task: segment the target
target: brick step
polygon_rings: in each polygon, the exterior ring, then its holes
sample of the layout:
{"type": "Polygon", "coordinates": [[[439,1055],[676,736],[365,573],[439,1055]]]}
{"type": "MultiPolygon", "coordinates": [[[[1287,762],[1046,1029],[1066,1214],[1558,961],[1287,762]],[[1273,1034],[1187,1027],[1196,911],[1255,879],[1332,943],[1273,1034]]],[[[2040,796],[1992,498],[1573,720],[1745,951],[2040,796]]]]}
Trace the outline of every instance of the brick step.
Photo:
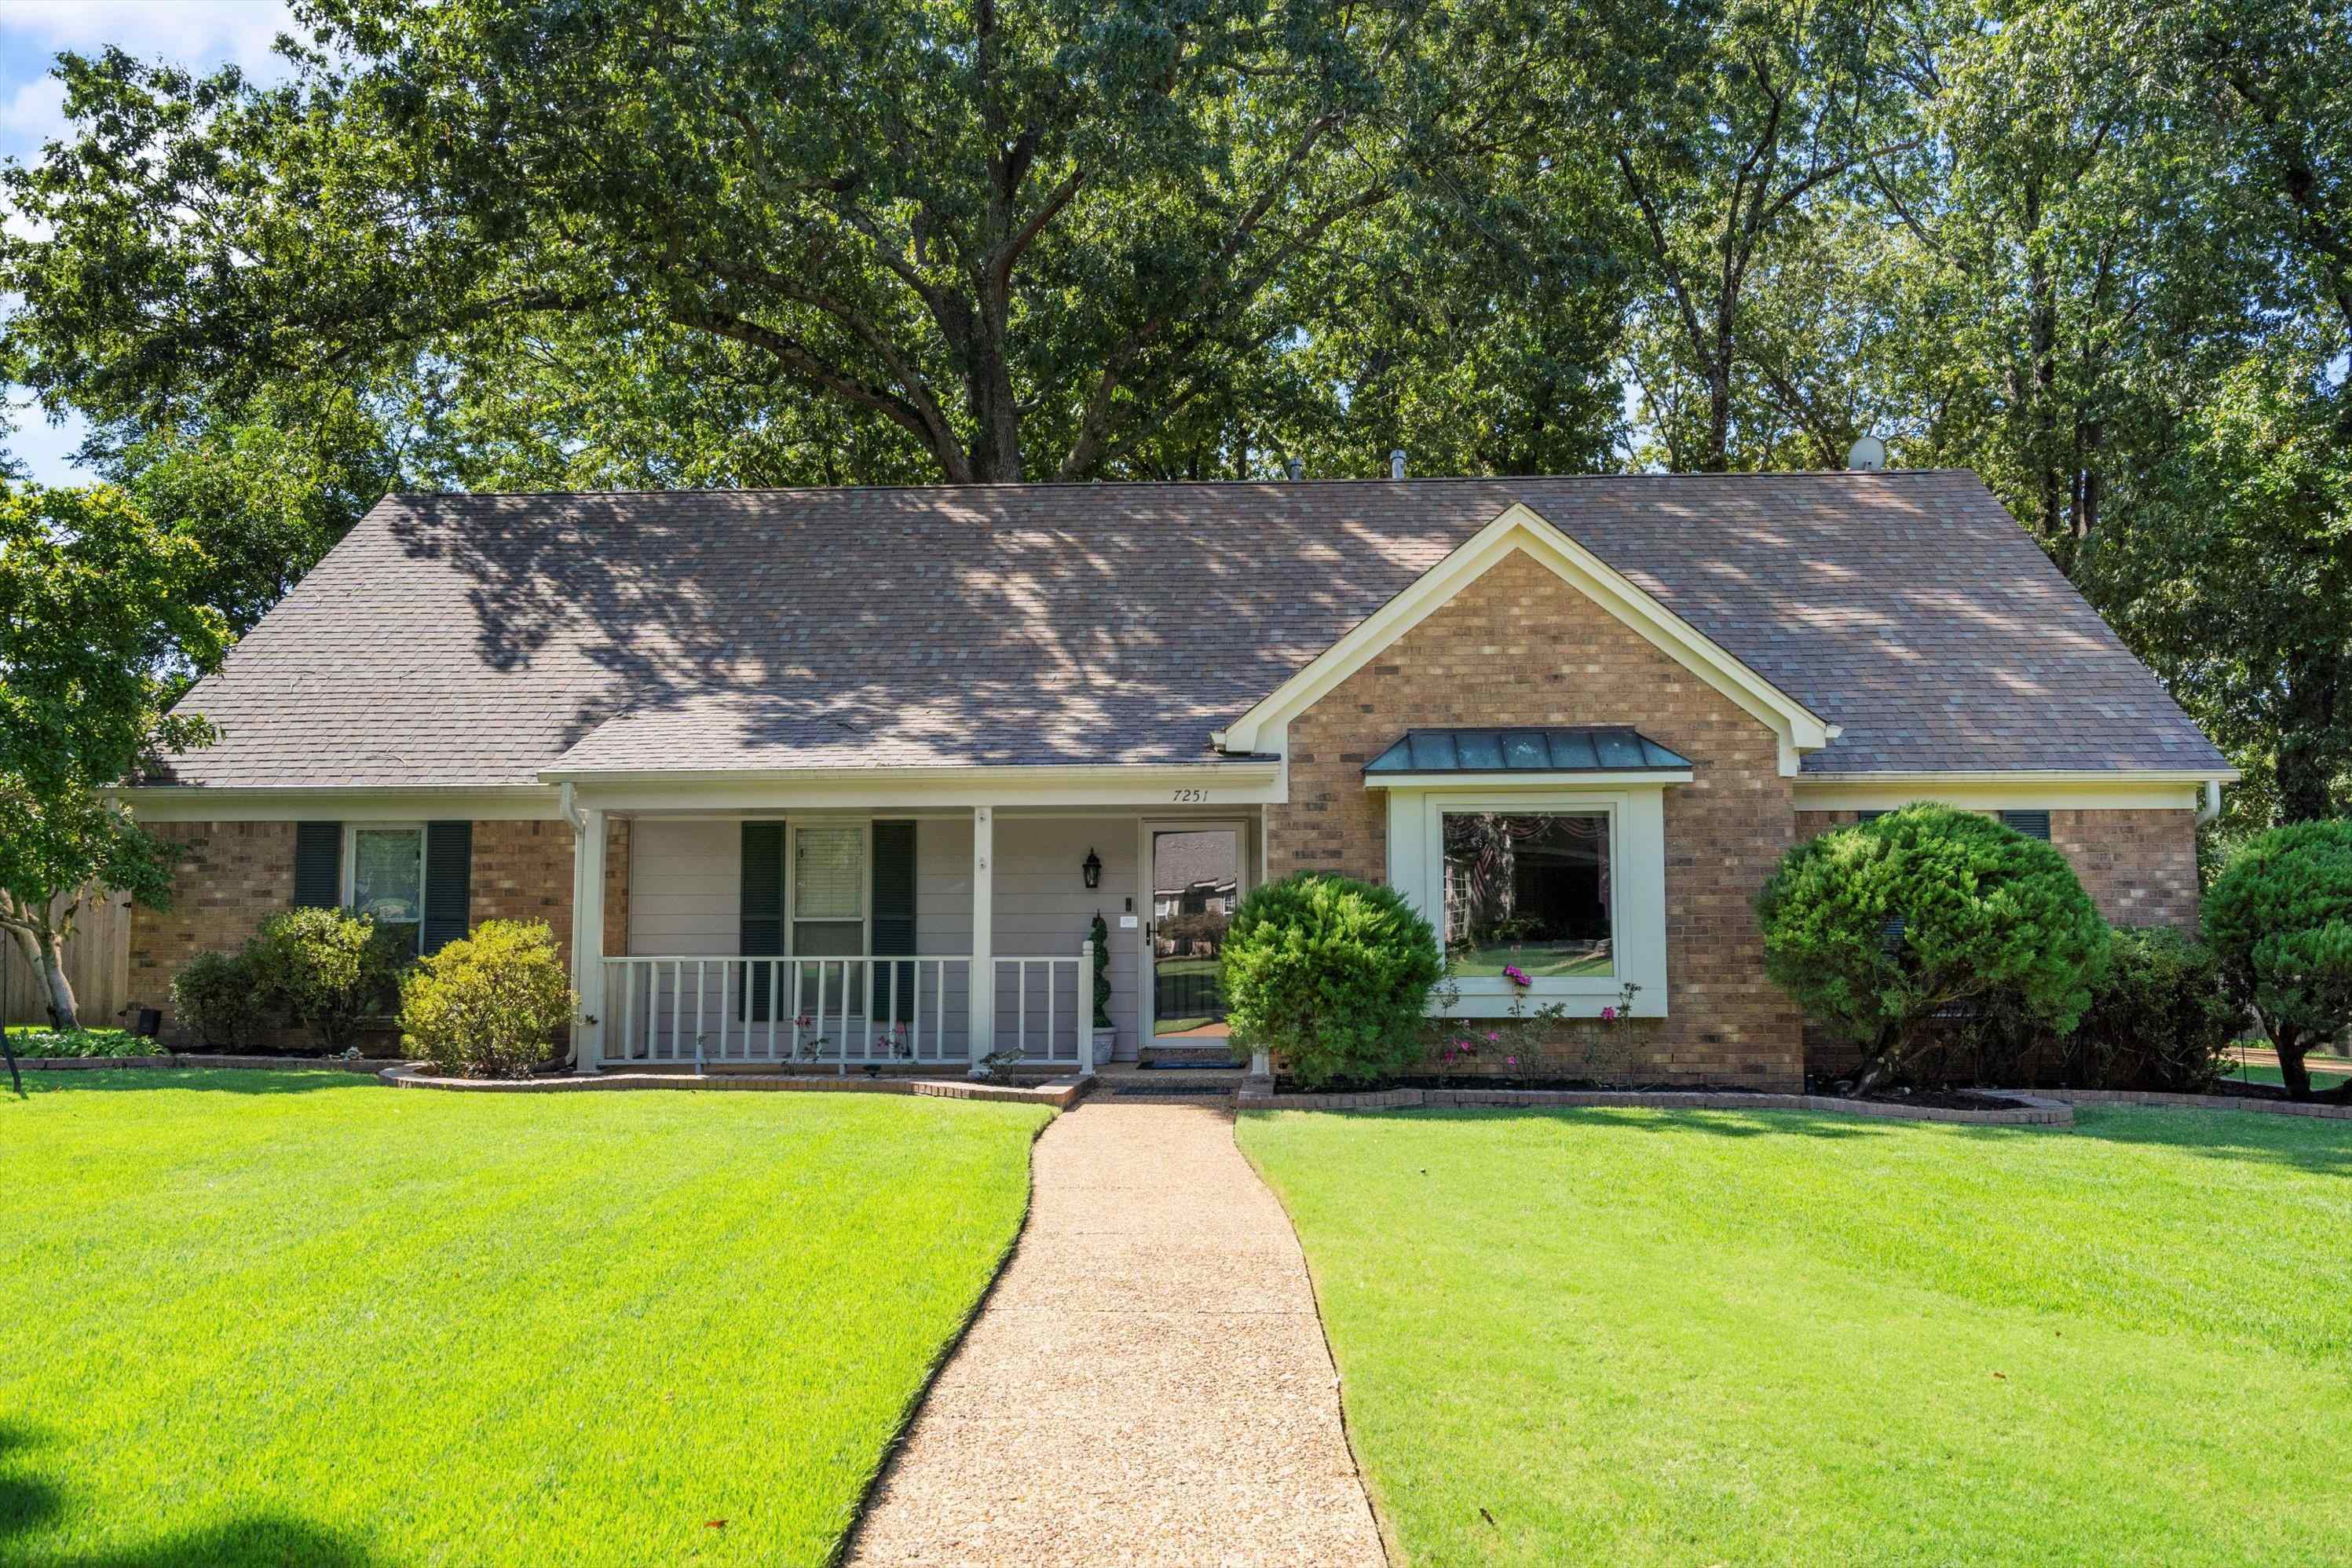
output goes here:
{"type": "Polygon", "coordinates": [[[1213,1046],[1186,1047],[1157,1045],[1143,1047],[1139,1054],[1142,1062],[1202,1063],[1225,1064],[1234,1061],[1234,1054],[1229,1046],[1220,1043],[1213,1046]]]}

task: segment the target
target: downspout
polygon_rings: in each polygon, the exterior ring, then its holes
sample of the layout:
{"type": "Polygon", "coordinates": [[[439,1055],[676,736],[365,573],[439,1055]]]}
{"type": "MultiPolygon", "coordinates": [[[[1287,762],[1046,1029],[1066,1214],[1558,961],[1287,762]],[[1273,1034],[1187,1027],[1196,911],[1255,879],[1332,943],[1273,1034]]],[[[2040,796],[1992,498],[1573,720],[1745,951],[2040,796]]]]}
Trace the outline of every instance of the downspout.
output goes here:
{"type": "MultiPolygon", "coordinates": [[[[572,830],[574,848],[572,905],[576,915],[580,892],[579,846],[584,835],[586,824],[584,814],[576,807],[574,785],[567,779],[559,788],[559,814],[572,830]]],[[[583,1055],[584,1035],[576,1019],[572,1030],[572,1070],[576,1072],[585,1071],[583,1055]]],[[[578,936],[575,921],[572,952],[565,956],[566,965],[575,994],[579,985],[578,936]]]]}
{"type": "Polygon", "coordinates": [[[2206,781],[2201,789],[2201,802],[2196,812],[2195,821],[2200,826],[2214,821],[2222,810],[2222,781],[2217,778],[2206,781]]]}

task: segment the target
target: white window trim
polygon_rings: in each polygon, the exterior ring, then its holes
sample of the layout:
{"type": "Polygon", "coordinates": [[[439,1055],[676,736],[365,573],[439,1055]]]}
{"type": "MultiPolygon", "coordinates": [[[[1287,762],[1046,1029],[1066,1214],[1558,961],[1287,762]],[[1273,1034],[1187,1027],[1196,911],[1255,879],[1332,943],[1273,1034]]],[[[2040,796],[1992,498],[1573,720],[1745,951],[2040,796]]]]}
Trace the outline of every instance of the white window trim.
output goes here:
{"type": "Polygon", "coordinates": [[[1637,984],[1632,1016],[1660,1019],[1667,1015],[1663,785],[1617,789],[1495,789],[1489,781],[1482,787],[1389,789],[1389,880],[1442,935],[1444,923],[1443,815],[1445,811],[1603,813],[1610,819],[1612,975],[1606,977],[1546,977],[1523,989],[1500,977],[1463,977],[1453,982],[1460,996],[1449,1011],[1433,999],[1431,1009],[1437,1016],[1492,1018],[1510,1016],[1513,1001],[1522,998],[1528,1010],[1558,1003],[1572,1017],[1592,1017],[1619,1002],[1624,984],[1637,984]]]}
{"type": "MultiPolygon", "coordinates": [[[[788,821],[782,873],[785,918],[782,942],[785,956],[797,956],[797,928],[803,919],[821,924],[849,924],[846,917],[802,916],[797,908],[798,887],[795,874],[798,835],[806,831],[856,827],[859,836],[858,888],[861,933],[858,956],[872,956],[871,862],[873,818],[849,820],[829,819],[788,821]]],[[[842,955],[822,955],[827,958],[842,955]]]]}

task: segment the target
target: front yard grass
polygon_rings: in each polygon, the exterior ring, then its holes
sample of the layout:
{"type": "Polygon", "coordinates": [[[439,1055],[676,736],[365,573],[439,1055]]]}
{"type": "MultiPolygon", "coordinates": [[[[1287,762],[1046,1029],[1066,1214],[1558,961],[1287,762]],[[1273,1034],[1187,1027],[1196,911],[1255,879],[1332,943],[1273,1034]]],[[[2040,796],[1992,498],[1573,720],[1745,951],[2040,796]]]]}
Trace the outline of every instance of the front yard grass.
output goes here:
{"type": "Polygon", "coordinates": [[[393,1091],[339,1073],[144,1071],[28,1076],[29,1101],[0,1100],[0,1186],[12,1198],[0,1246],[0,1562],[97,1564],[816,1563],[831,1552],[929,1371],[986,1285],[1026,1209],[1028,1145],[1047,1113],[1023,1105],[793,1093],[457,1094],[393,1091]]]}
{"type": "Polygon", "coordinates": [[[1882,1123],[1798,1114],[1613,1111],[1249,1114],[1237,1134],[1297,1222],[1345,1387],[1347,1416],[1380,1507],[1413,1563],[2341,1563],[2352,1527],[2342,1460],[2352,1449],[2352,1127],[2249,1113],[2080,1108],[2074,1132],[1882,1123]]]}

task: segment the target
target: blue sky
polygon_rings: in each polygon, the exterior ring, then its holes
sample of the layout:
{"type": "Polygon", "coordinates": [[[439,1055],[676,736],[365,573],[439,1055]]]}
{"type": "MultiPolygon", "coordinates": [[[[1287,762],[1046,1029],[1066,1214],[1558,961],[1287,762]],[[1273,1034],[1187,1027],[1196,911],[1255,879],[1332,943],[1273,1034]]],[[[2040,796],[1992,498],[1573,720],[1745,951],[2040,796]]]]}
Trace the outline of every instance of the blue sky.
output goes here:
{"type": "MultiPolygon", "coordinates": [[[[53,57],[61,50],[93,52],[111,43],[141,57],[205,68],[234,61],[258,77],[276,76],[269,44],[292,24],[284,0],[0,0],[0,156],[23,161],[37,157],[43,144],[63,133],[62,87],[48,72],[53,57]]],[[[17,431],[9,446],[39,483],[73,483],[84,476],[68,462],[83,434],[78,425],[52,427],[36,409],[24,409],[18,393],[17,431]]]]}

